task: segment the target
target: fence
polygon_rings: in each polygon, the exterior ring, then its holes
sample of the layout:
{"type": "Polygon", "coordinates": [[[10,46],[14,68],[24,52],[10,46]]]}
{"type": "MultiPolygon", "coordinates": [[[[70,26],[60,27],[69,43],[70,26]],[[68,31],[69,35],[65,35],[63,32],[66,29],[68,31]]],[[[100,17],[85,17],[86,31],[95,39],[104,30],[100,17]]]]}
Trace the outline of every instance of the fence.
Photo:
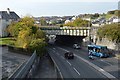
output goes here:
{"type": "MultiPolygon", "coordinates": [[[[40,60],[40,56],[39,58],[36,54],[36,51],[34,51],[33,55],[30,57],[28,61],[23,63],[8,79],[9,80],[16,80],[22,78],[34,78],[34,76],[36,73],[35,72],[37,71],[40,60]]],[[[56,79],[63,80],[63,78],[62,74],[61,74],[59,69],[55,62],[49,54],[48,55],[49,57],[51,62],[53,63],[55,71],[57,75],[56,79]]]]}
{"type": "Polygon", "coordinates": [[[8,79],[9,80],[14,80],[18,78],[32,78],[32,77],[37,69],[37,67],[39,63],[40,58],[38,56],[37,58],[36,52],[35,50],[32,56],[31,56],[29,60],[19,67],[8,79]]]}

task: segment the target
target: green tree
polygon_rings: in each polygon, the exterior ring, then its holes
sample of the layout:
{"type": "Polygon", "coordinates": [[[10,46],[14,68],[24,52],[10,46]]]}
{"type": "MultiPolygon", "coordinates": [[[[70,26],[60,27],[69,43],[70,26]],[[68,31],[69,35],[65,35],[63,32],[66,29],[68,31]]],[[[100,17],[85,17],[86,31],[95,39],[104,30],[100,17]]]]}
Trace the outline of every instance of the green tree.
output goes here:
{"type": "Polygon", "coordinates": [[[77,27],[87,27],[90,22],[86,20],[82,20],[81,18],[78,18],[72,22],[68,22],[67,24],[64,24],[64,26],[77,27]]]}
{"type": "Polygon", "coordinates": [[[116,10],[114,14],[119,17],[120,17],[120,10],[116,10]]]}
{"type": "Polygon", "coordinates": [[[36,39],[32,40],[29,46],[29,49],[33,52],[35,49],[36,51],[38,56],[43,56],[43,55],[46,51],[45,46],[47,45],[45,41],[43,40],[45,39],[36,39]]]}
{"type": "Polygon", "coordinates": [[[104,26],[99,29],[98,30],[97,35],[101,38],[106,37],[104,38],[108,38],[108,39],[113,41],[120,42],[120,26],[117,26],[120,24],[117,23],[115,24],[109,24],[104,26]]]}
{"type": "Polygon", "coordinates": [[[47,40],[46,35],[41,29],[40,31],[36,25],[34,25],[34,19],[30,17],[27,16],[27,17],[22,18],[19,22],[13,23],[8,27],[8,30],[13,37],[16,37],[15,47],[16,45],[16,47],[20,47],[30,51],[32,51],[36,50],[38,55],[39,54],[41,54],[39,53],[43,54],[45,49],[46,43],[46,38],[47,40]]]}
{"type": "Polygon", "coordinates": [[[36,38],[45,38],[46,36],[46,34],[41,30],[37,30],[36,34],[36,38]]]}
{"type": "Polygon", "coordinates": [[[114,14],[114,11],[108,11],[107,14],[114,14]]]}
{"type": "Polygon", "coordinates": [[[19,23],[13,22],[8,26],[7,30],[10,34],[12,36],[17,37],[19,33],[20,29],[19,23]]]}
{"type": "Polygon", "coordinates": [[[33,29],[34,34],[36,30],[37,30],[35,26],[34,25],[34,19],[27,16],[23,18],[18,22],[14,22],[8,26],[8,30],[7,28],[8,32],[12,35],[10,36],[17,37],[19,33],[19,31],[27,29],[25,30],[29,29],[27,28],[33,29]]]}
{"type": "Polygon", "coordinates": [[[42,26],[43,26],[47,25],[46,20],[42,17],[40,20],[41,27],[42,26]]]}
{"type": "Polygon", "coordinates": [[[26,49],[29,45],[32,39],[31,32],[33,32],[29,29],[25,30],[23,30],[19,31],[18,37],[17,37],[16,41],[15,46],[19,47],[24,48],[26,49]]]}

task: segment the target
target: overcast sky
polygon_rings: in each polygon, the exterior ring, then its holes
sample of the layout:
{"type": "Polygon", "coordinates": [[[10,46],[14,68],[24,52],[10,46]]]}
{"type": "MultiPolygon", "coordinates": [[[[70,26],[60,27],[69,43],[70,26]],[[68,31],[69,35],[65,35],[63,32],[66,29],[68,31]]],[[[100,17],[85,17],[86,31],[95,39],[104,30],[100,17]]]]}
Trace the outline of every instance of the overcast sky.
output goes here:
{"type": "Polygon", "coordinates": [[[90,1],[86,0],[0,0],[0,11],[4,11],[8,9],[6,8],[10,8],[11,11],[15,11],[20,17],[23,16],[28,15],[28,14],[36,17],[39,16],[61,16],[74,15],[78,15],[84,13],[102,13],[106,12],[105,13],[110,10],[113,10],[118,9],[118,1],[120,0],[88,0],[90,1]]]}

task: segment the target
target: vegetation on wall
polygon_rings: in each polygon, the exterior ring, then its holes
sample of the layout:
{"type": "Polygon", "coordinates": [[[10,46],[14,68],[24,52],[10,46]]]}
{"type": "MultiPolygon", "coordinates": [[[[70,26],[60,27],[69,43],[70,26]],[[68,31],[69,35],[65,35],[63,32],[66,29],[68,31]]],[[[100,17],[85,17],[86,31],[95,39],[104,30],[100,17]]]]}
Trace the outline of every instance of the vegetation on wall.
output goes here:
{"type": "Polygon", "coordinates": [[[100,38],[104,38],[102,37],[108,38],[108,39],[116,42],[120,42],[120,24],[118,23],[114,23],[116,24],[109,24],[102,26],[104,27],[99,28],[97,34],[99,37],[100,38]]]}

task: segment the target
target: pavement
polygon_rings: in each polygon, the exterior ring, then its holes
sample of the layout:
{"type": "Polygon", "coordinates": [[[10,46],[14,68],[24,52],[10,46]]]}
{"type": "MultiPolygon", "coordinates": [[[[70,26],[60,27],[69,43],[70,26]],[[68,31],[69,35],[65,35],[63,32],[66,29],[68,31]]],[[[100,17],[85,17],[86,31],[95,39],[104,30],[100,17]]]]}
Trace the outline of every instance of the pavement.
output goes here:
{"type": "Polygon", "coordinates": [[[0,62],[2,63],[1,67],[2,65],[2,78],[7,78],[8,77],[13,73],[14,73],[15,70],[23,63],[28,60],[30,56],[25,55],[17,53],[9,52],[7,47],[0,47],[0,49],[1,55],[0,53],[1,57],[0,62]]]}
{"type": "Polygon", "coordinates": [[[36,78],[42,79],[49,78],[56,78],[57,77],[55,69],[53,64],[48,56],[47,55],[43,57],[42,57],[39,64],[39,67],[35,76],[33,77],[36,78]]]}

